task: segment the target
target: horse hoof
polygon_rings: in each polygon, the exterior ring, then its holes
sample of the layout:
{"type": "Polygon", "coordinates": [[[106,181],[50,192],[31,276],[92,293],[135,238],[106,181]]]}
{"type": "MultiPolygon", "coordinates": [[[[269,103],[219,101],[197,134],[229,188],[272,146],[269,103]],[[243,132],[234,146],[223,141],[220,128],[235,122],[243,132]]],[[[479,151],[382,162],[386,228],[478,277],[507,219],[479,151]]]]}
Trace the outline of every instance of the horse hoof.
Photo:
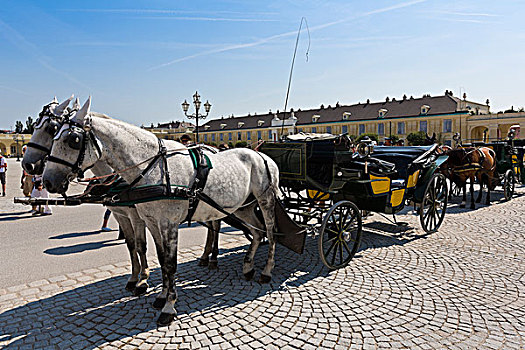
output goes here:
{"type": "Polygon", "coordinates": [[[136,286],[136,287],[134,291],[134,295],[136,296],[140,296],[146,293],[148,288],[148,285],[146,284],[142,284],[144,285],[136,286]]]}
{"type": "Polygon", "coordinates": [[[169,326],[172,322],[174,319],[175,315],[166,313],[162,312],[157,320],[157,325],[160,326],[169,326]]]}
{"type": "Polygon", "coordinates": [[[136,282],[127,282],[126,286],[125,287],[126,290],[132,292],[134,292],[136,286],[136,282]]]}
{"type": "Polygon", "coordinates": [[[245,280],[247,281],[251,281],[253,279],[255,271],[253,268],[252,270],[244,274],[245,280]]]}
{"type": "Polygon", "coordinates": [[[269,283],[271,280],[271,276],[266,276],[268,275],[261,274],[259,281],[260,283],[265,284],[269,283]]]}
{"type": "Polygon", "coordinates": [[[166,302],[166,298],[156,298],[153,304],[152,304],[154,309],[161,310],[164,306],[166,302]]]}
{"type": "Polygon", "coordinates": [[[209,260],[207,259],[200,259],[198,265],[199,266],[200,266],[204,267],[209,265],[209,260]]]}
{"type": "Polygon", "coordinates": [[[474,210],[475,209],[475,205],[471,205],[470,208],[470,209],[474,210]]]}
{"type": "Polygon", "coordinates": [[[210,261],[208,265],[209,270],[217,270],[218,268],[218,262],[216,261],[210,261]]]}
{"type": "Polygon", "coordinates": [[[459,208],[460,207],[461,208],[465,208],[465,204],[460,204],[459,208]]]}

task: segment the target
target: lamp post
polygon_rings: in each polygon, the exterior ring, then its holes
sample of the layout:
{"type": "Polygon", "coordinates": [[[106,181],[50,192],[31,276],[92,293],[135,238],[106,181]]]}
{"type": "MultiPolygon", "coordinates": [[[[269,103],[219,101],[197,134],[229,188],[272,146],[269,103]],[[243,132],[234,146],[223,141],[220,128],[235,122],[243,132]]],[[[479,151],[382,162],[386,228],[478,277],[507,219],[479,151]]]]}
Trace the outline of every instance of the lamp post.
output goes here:
{"type": "Polygon", "coordinates": [[[20,161],[20,153],[19,142],[21,141],[23,145],[24,140],[24,136],[22,135],[16,134],[13,138],[13,139],[16,143],[16,154],[17,158],[16,161],[20,161]]]}
{"type": "Polygon", "coordinates": [[[206,114],[205,115],[199,114],[199,110],[201,106],[200,94],[196,91],[193,97],[193,104],[195,108],[195,114],[187,114],[190,104],[185,100],[182,104],[182,108],[186,116],[190,119],[195,119],[196,123],[196,143],[200,142],[199,141],[199,119],[203,119],[207,117],[211,108],[211,105],[207,100],[204,106],[206,114]]]}

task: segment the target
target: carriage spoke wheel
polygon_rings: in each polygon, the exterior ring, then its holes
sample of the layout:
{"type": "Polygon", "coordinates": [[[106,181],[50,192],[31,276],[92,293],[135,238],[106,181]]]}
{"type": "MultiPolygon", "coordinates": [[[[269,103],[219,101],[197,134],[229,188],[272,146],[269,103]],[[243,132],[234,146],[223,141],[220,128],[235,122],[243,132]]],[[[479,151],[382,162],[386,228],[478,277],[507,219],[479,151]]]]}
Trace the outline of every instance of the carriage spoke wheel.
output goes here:
{"type": "Polygon", "coordinates": [[[428,183],[425,190],[420,210],[420,220],[423,230],[428,233],[436,232],[440,226],[444,218],[446,210],[448,198],[448,186],[445,177],[441,174],[434,174],[428,183]]]}
{"type": "Polygon", "coordinates": [[[331,207],[324,217],[322,223],[318,240],[318,249],[322,261],[329,269],[335,269],[347,266],[358,250],[362,235],[362,222],[361,213],[355,204],[349,201],[339,201],[331,207]]]}
{"type": "Polygon", "coordinates": [[[505,174],[503,186],[504,192],[504,197],[507,201],[511,199],[514,193],[515,183],[515,179],[514,172],[511,170],[507,170],[505,174]]]}

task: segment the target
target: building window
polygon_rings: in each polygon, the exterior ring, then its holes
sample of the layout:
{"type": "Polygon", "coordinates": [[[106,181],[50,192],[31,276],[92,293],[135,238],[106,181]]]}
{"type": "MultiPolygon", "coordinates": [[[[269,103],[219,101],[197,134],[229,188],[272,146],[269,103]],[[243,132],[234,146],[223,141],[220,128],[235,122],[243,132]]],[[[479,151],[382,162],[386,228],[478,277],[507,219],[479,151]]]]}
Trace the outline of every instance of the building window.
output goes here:
{"type": "Polygon", "coordinates": [[[261,131],[257,131],[257,136],[258,140],[261,140],[262,139],[262,135],[261,131]]]}
{"type": "Polygon", "coordinates": [[[452,131],[452,120],[450,119],[444,119],[443,122],[443,132],[447,132],[447,133],[452,131]]]}
{"type": "Polygon", "coordinates": [[[317,132],[317,128],[316,127],[312,127],[311,130],[312,133],[316,133],[317,132]]]}
{"type": "Polygon", "coordinates": [[[343,115],[343,120],[349,120],[351,116],[351,112],[344,112],[343,115]]]}
{"type": "Polygon", "coordinates": [[[220,137],[220,141],[223,141],[223,135],[221,132],[220,137]]]}
{"type": "Polygon", "coordinates": [[[251,132],[247,132],[247,140],[251,140],[251,132]]]}
{"type": "Polygon", "coordinates": [[[232,139],[232,134],[230,131],[228,134],[228,140],[231,141],[232,139]]]}
{"type": "Polygon", "coordinates": [[[427,125],[427,121],[420,121],[419,126],[419,131],[421,132],[425,132],[425,134],[428,130],[427,125]]]}
{"type": "Polygon", "coordinates": [[[452,141],[450,140],[446,140],[445,139],[444,144],[448,146],[452,146],[452,141]]]}
{"type": "Polygon", "coordinates": [[[426,105],[422,105],[420,110],[421,114],[426,115],[428,112],[430,108],[430,106],[426,105]]]}
{"type": "Polygon", "coordinates": [[[343,134],[347,134],[348,132],[348,127],[347,125],[343,125],[342,128],[342,132],[343,134]]]}
{"type": "Polygon", "coordinates": [[[268,139],[271,140],[272,140],[272,130],[268,130],[268,139]]]}
{"type": "Polygon", "coordinates": [[[204,137],[205,142],[207,142],[208,141],[208,137],[207,136],[209,135],[205,134],[204,137]]]}
{"type": "Polygon", "coordinates": [[[387,109],[380,109],[378,112],[378,117],[381,118],[385,117],[388,111],[387,109]]]}
{"type": "Polygon", "coordinates": [[[360,135],[365,133],[365,124],[359,124],[358,129],[359,136],[360,135]]]}
{"type": "Polygon", "coordinates": [[[212,141],[215,141],[215,134],[212,134],[211,137],[212,141]]]}
{"type": "Polygon", "coordinates": [[[238,140],[242,140],[242,137],[241,132],[238,132],[237,138],[238,140]]]}
{"type": "Polygon", "coordinates": [[[326,133],[332,134],[330,133],[332,133],[332,129],[331,126],[327,126],[326,129],[326,133]]]}
{"type": "Polygon", "coordinates": [[[312,118],[312,122],[315,123],[317,122],[320,117],[320,115],[313,115],[312,118]]]}
{"type": "Polygon", "coordinates": [[[398,126],[397,131],[398,134],[405,134],[405,122],[398,122],[398,126]]]}
{"type": "Polygon", "coordinates": [[[385,134],[385,130],[384,123],[379,123],[378,126],[378,135],[383,135],[385,134]]]}
{"type": "Polygon", "coordinates": [[[17,154],[16,150],[16,146],[11,146],[10,149],[11,153],[10,151],[10,154],[17,154]]]}

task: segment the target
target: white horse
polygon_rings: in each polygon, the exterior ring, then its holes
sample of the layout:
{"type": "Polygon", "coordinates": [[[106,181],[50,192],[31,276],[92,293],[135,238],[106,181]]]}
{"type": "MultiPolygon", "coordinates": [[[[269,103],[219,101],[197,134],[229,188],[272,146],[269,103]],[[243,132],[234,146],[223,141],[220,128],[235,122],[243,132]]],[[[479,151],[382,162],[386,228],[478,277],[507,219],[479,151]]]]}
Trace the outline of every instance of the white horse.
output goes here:
{"type": "MultiPolygon", "coordinates": [[[[120,170],[120,174],[128,183],[146,186],[165,182],[173,188],[177,186],[191,186],[195,179],[196,173],[186,147],[175,142],[176,147],[163,150],[162,142],[150,132],[106,116],[89,112],[91,100],[88,100],[70,123],[64,125],[55,138],[50,156],[46,164],[43,176],[45,186],[49,191],[63,193],[67,190],[68,182],[76,173],[100,160],[108,164],[111,168],[120,170]],[[148,162],[144,162],[149,160],[149,171],[143,172],[148,162]]],[[[243,205],[250,195],[254,195],[261,209],[265,223],[269,249],[267,263],[261,275],[261,282],[269,282],[274,265],[275,244],[273,233],[275,217],[274,213],[279,174],[277,166],[269,157],[248,149],[237,149],[208,156],[213,167],[209,174],[203,193],[213,200],[228,213],[233,213],[243,205]]],[[[174,280],[177,264],[178,228],[187,215],[189,205],[187,200],[167,199],[135,204],[138,214],[144,221],[155,239],[162,243],[164,250],[164,258],[160,261],[166,302],[158,319],[158,324],[165,325],[171,323],[176,312],[174,306],[177,296],[174,280]]],[[[263,234],[254,229],[254,236],[244,261],[243,272],[248,279],[254,275],[254,256],[263,234]]],[[[206,222],[226,217],[224,213],[201,201],[196,209],[193,220],[206,222]]]]}
{"type": "MultiPolygon", "coordinates": [[[[146,242],[145,225],[144,221],[140,219],[135,208],[123,207],[113,207],[111,210],[123,232],[128,250],[130,255],[132,270],[125,288],[137,295],[145,294],[149,286],[147,282],[150,273],[146,257],[146,242]]],[[[53,142],[53,138],[56,133],[61,127],[68,113],[67,108],[73,97],[73,96],[59,104],[56,98],[44,107],[40,115],[35,124],[34,131],[28,144],[22,162],[22,167],[31,175],[38,174],[42,174],[45,157],[49,156],[53,142]]],[[[95,176],[100,176],[112,173],[112,169],[103,162],[96,162],[91,169],[95,176]]],[[[78,98],[69,114],[73,114],[80,109],[78,98]]]]}

